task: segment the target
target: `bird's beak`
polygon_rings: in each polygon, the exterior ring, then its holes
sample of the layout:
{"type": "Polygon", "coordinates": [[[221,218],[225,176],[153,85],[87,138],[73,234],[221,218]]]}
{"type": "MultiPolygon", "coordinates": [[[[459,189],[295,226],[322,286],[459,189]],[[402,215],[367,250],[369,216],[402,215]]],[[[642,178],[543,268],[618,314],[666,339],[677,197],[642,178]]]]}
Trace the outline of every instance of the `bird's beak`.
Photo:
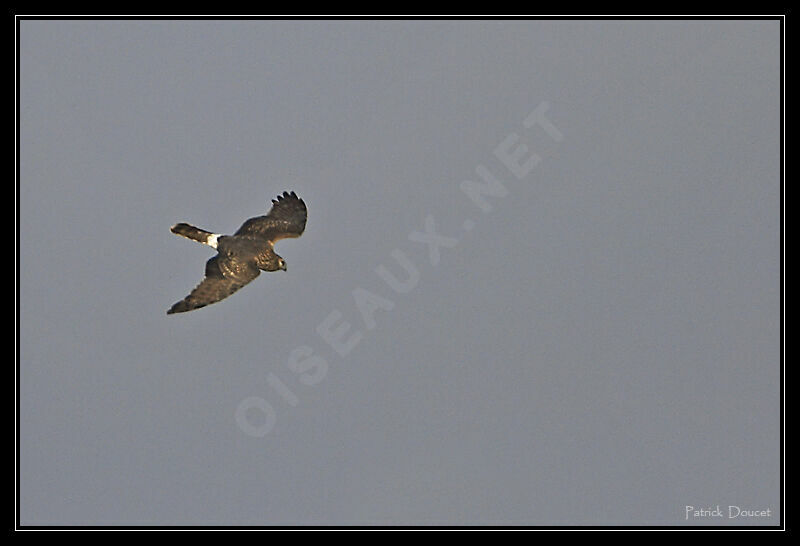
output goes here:
{"type": "Polygon", "coordinates": [[[280,268],[284,271],[287,271],[287,267],[285,263],[284,263],[282,268],[280,268]]]}

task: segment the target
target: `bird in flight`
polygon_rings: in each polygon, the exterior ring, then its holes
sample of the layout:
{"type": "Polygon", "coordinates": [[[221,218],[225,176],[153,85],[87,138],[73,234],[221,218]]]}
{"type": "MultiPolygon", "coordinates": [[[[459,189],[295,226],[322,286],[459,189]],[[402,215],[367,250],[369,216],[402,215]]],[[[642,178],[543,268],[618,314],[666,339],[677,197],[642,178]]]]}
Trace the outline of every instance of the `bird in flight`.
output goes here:
{"type": "Polygon", "coordinates": [[[170,228],[173,233],[209,246],[217,250],[217,254],[206,263],[204,279],[187,297],[173,305],[166,313],[171,314],[191,311],[219,301],[231,295],[257,277],[261,271],[287,270],[285,260],[273,251],[274,243],[283,238],[298,238],[304,231],[307,218],[306,204],[293,192],[285,192],[272,201],[272,207],[267,215],[250,218],[231,236],[212,233],[184,223],[178,223],[170,228]]]}

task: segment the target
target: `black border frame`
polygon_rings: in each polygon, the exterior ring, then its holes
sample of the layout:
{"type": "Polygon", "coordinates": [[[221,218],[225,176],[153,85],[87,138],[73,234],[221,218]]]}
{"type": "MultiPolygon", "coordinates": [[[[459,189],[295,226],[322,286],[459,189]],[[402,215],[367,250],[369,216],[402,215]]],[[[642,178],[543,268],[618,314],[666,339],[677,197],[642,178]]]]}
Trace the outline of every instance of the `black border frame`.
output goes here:
{"type": "Polygon", "coordinates": [[[734,16],[692,15],[673,16],[667,15],[608,15],[572,16],[566,15],[522,16],[383,16],[234,16],[195,15],[187,16],[155,16],[19,15],[11,11],[15,24],[15,203],[16,320],[15,353],[15,521],[11,531],[36,530],[197,530],[450,530],[676,530],[709,531],[762,530],[787,531],[784,516],[785,498],[784,443],[785,428],[784,407],[784,223],[784,127],[785,43],[784,26],[787,13],[776,15],[738,15],[734,16]],[[777,20],[780,24],[780,243],[780,466],[780,511],[779,524],[775,526],[720,526],[716,525],[634,526],[561,526],[453,525],[408,525],[274,526],[184,526],[162,525],[105,526],[61,525],[44,526],[20,525],[20,383],[20,288],[18,280],[21,276],[20,261],[20,135],[20,44],[21,24],[22,20],[124,20],[128,21],[151,20],[352,20],[366,21],[379,20],[447,20],[451,21],[474,20],[488,21],[495,20],[606,20],[610,21],[639,20],[777,20]]]}

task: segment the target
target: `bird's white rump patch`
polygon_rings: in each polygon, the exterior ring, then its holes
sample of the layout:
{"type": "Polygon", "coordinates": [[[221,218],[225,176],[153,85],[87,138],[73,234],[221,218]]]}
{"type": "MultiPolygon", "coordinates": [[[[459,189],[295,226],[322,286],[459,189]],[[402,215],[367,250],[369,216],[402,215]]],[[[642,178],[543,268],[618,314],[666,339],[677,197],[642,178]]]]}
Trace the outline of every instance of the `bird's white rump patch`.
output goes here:
{"type": "Polygon", "coordinates": [[[207,245],[213,247],[211,248],[217,249],[218,243],[218,238],[222,235],[220,234],[210,234],[206,242],[207,245]]]}

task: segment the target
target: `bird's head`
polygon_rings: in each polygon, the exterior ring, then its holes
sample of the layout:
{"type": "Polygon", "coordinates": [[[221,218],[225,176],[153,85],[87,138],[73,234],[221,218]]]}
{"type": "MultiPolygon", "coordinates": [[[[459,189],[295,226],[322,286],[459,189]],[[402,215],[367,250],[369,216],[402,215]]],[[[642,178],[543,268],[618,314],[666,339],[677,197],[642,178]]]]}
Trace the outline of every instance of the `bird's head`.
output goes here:
{"type": "Polygon", "coordinates": [[[285,271],[287,270],[286,262],[285,261],[282,257],[278,257],[277,264],[278,269],[285,271]]]}

